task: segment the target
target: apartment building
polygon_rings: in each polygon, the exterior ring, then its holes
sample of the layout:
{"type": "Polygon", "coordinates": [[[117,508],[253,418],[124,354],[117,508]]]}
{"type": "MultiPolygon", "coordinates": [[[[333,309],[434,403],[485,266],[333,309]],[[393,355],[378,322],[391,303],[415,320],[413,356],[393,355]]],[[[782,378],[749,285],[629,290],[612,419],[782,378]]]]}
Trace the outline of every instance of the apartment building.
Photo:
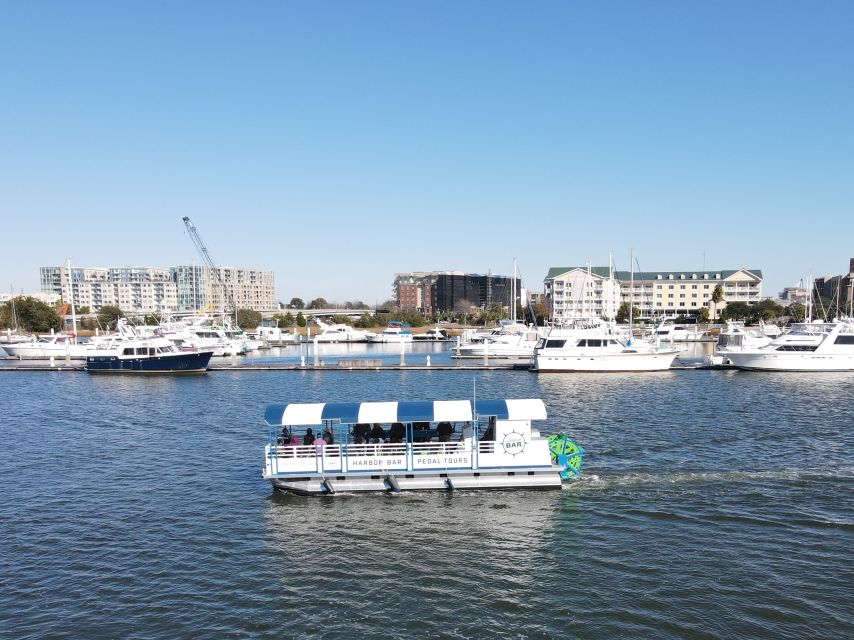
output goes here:
{"type": "MultiPolygon", "coordinates": [[[[408,272],[395,274],[394,289],[396,303],[399,307],[417,310],[426,315],[441,312],[458,312],[463,308],[486,309],[496,304],[510,310],[513,285],[513,277],[490,274],[483,275],[466,273],[461,271],[436,271],[434,272],[408,272]]],[[[522,295],[519,278],[516,282],[516,298],[518,303],[522,295]]]]}
{"type": "Polygon", "coordinates": [[[814,296],[830,303],[838,306],[837,315],[844,313],[849,313],[852,306],[852,296],[854,296],[854,258],[849,259],[849,272],[845,274],[818,277],[814,278],[814,284],[813,286],[814,296]]]}
{"type": "Polygon", "coordinates": [[[72,293],[76,306],[88,306],[95,313],[105,306],[114,306],[131,313],[152,313],[165,311],[192,311],[203,308],[218,310],[226,307],[229,293],[238,307],[262,311],[276,308],[273,271],[224,267],[218,268],[223,284],[219,284],[210,268],[190,265],[167,268],[136,267],[90,268],[73,268],[69,271],[66,267],[40,267],[40,280],[42,293],[59,295],[64,302],[70,300],[72,293]]]}
{"type": "Polygon", "coordinates": [[[557,267],[550,269],[544,281],[544,293],[549,311],[554,322],[558,324],[574,318],[594,317],[615,318],[621,302],[621,284],[618,279],[612,277],[613,273],[608,267],[557,267]]]}

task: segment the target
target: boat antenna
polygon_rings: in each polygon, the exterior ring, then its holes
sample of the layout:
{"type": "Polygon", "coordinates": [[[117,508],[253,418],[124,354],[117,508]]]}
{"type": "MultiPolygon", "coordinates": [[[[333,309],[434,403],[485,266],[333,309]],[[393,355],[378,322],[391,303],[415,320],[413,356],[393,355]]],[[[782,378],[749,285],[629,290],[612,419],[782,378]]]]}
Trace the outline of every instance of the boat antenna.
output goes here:
{"type": "Polygon", "coordinates": [[[473,416],[476,420],[477,419],[476,396],[476,377],[473,377],[473,416]]]}

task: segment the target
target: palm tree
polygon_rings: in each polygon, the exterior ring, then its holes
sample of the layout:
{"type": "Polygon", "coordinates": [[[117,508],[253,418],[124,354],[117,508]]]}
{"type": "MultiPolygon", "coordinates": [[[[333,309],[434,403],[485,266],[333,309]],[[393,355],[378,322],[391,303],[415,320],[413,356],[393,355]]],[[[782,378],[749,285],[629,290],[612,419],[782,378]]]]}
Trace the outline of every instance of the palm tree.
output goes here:
{"type": "Polygon", "coordinates": [[[717,311],[716,313],[717,306],[724,298],[724,293],[721,285],[719,284],[715,286],[715,287],[711,296],[710,300],[714,305],[712,317],[713,319],[717,319],[717,311]]]}

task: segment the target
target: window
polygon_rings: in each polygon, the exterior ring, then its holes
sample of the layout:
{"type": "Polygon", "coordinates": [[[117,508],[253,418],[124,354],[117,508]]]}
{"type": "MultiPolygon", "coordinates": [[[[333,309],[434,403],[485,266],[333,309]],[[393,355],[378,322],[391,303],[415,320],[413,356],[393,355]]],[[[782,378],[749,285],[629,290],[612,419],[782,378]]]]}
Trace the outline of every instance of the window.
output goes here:
{"type": "Polygon", "coordinates": [[[694,291],[695,290],[698,288],[697,285],[691,285],[691,287],[694,291]]]}
{"type": "Polygon", "coordinates": [[[850,345],[854,344],[854,335],[839,335],[835,340],[834,344],[843,344],[850,345]]]}

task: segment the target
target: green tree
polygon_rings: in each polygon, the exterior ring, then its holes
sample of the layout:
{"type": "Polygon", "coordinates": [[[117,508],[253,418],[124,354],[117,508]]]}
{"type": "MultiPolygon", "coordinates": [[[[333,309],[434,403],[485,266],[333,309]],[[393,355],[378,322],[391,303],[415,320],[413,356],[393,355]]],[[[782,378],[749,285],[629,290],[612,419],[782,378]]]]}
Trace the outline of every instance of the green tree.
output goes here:
{"type": "Polygon", "coordinates": [[[90,307],[84,305],[76,308],[76,312],[78,315],[82,315],[89,314],[90,312],[90,307]]]}
{"type": "Polygon", "coordinates": [[[710,314],[709,309],[705,307],[702,308],[697,311],[697,320],[700,322],[708,322],[710,314]]]}
{"type": "MultiPolygon", "coordinates": [[[[620,306],[617,312],[616,317],[616,321],[619,323],[624,323],[628,322],[629,316],[629,303],[623,302],[620,306]]],[[[632,306],[631,308],[633,320],[639,317],[640,311],[638,307],[632,306]]]]}
{"type": "Polygon", "coordinates": [[[0,308],[0,324],[4,328],[13,328],[17,326],[25,331],[34,332],[47,332],[51,330],[60,330],[63,326],[63,320],[59,317],[54,309],[42,302],[29,296],[24,297],[20,296],[14,298],[0,308]]]}
{"type": "Polygon", "coordinates": [[[99,326],[105,330],[115,329],[117,324],[117,320],[125,315],[118,307],[107,305],[102,307],[98,314],[97,318],[99,326]]]}
{"type": "Polygon", "coordinates": [[[753,306],[753,312],[754,320],[758,322],[759,319],[766,321],[778,318],[782,315],[783,311],[782,306],[770,299],[766,299],[759,302],[753,306]]]}
{"type": "Polygon", "coordinates": [[[753,310],[750,305],[745,302],[735,301],[728,304],[721,314],[721,320],[747,320],[753,316],[753,310]]]}
{"type": "Polygon", "coordinates": [[[354,324],[355,327],[360,328],[370,328],[375,327],[377,323],[374,315],[365,313],[358,318],[354,324]]]}
{"type": "Polygon", "coordinates": [[[803,321],[805,318],[805,307],[802,303],[796,302],[791,304],[788,308],[788,314],[791,319],[795,321],[803,321]]]}
{"type": "Polygon", "coordinates": [[[285,327],[293,325],[294,321],[294,316],[289,311],[285,314],[276,314],[270,319],[279,327],[285,327]]]}
{"type": "Polygon", "coordinates": [[[308,309],[326,309],[328,305],[327,300],[321,297],[319,297],[312,300],[308,305],[308,309]]]}
{"type": "Polygon", "coordinates": [[[238,326],[245,329],[255,329],[261,324],[262,316],[259,312],[251,309],[242,308],[237,310],[236,317],[238,326]]]}
{"type": "Polygon", "coordinates": [[[305,317],[301,311],[297,314],[296,318],[296,322],[299,327],[305,327],[307,323],[305,317]]]}
{"type": "Polygon", "coordinates": [[[288,306],[293,309],[297,309],[300,310],[305,308],[305,302],[301,298],[295,297],[291,299],[291,300],[288,306]]]}
{"type": "Polygon", "coordinates": [[[717,306],[722,302],[724,298],[724,294],[722,286],[719,284],[715,286],[715,287],[710,298],[710,301],[713,305],[712,319],[714,320],[717,316],[717,306]]]}
{"type": "Polygon", "coordinates": [[[383,324],[389,321],[396,321],[408,323],[413,327],[419,327],[424,325],[424,319],[419,312],[409,309],[404,310],[396,310],[388,313],[381,322],[383,324]]]}
{"type": "Polygon", "coordinates": [[[533,306],[533,311],[536,321],[539,326],[544,326],[549,316],[549,311],[547,303],[543,299],[539,299],[533,306]]]}
{"type": "Polygon", "coordinates": [[[507,310],[499,304],[493,303],[489,308],[481,313],[479,317],[479,323],[483,325],[494,325],[498,324],[500,320],[507,318],[507,310]]]}

